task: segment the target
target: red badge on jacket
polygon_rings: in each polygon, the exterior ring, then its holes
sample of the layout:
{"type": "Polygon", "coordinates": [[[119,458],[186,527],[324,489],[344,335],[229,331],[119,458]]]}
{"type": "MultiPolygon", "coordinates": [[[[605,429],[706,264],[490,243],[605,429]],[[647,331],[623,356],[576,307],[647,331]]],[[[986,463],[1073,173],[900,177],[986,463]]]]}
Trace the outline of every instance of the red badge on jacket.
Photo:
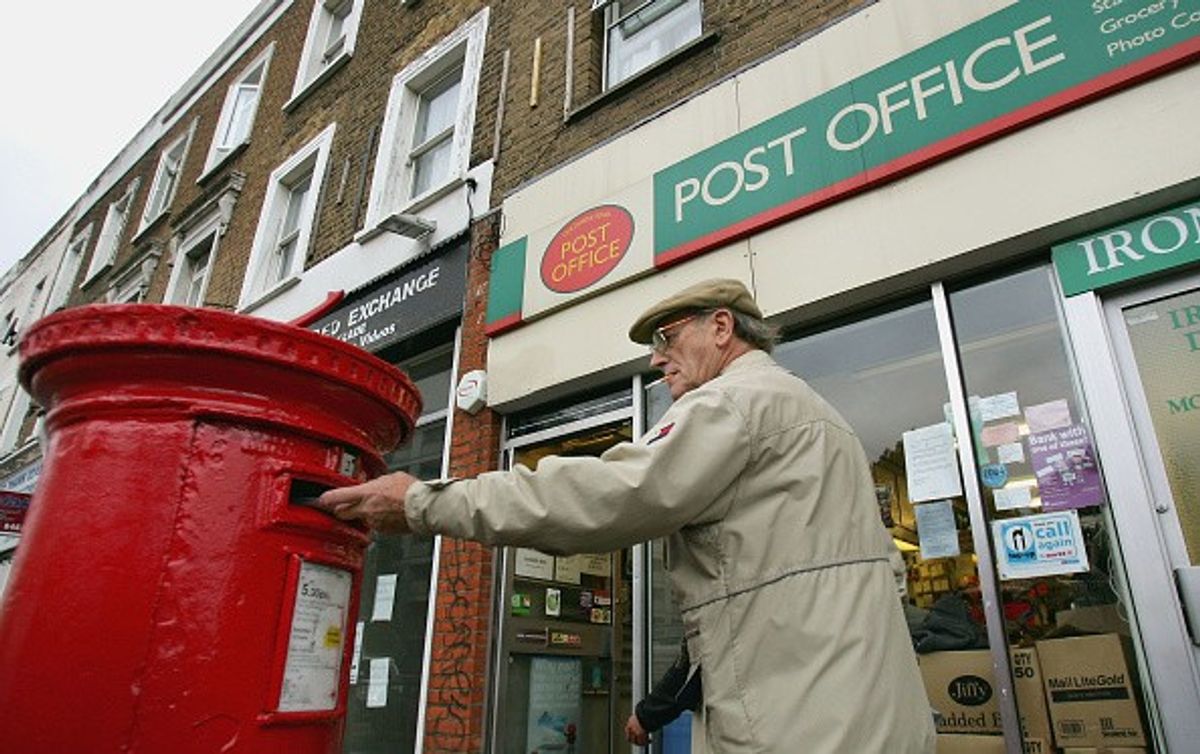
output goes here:
{"type": "Polygon", "coordinates": [[[675,425],[673,421],[672,423],[662,426],[655,435],[647,440],[646,444],[650,445],[666,437],[671,431],[675,425]]]}

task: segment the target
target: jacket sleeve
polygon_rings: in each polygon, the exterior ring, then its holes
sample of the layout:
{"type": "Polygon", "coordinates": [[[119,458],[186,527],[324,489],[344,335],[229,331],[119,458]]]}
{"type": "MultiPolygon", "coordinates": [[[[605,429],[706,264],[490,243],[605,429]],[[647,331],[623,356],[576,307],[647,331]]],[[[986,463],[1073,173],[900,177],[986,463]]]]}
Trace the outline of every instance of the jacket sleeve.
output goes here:
{"type": "Polygon", "coordinates": [[[436,533],[493,544],[531,547],[553,554],[610,551],[671,533],[690,523],[706,523],[719,519],[723,511],[711,510],[724,491],[736,483],[752,454],[750,434],[743,416],[723,391],[702,386],[683,396],[641,441],[616,445],[599,457],[545,457],[534,472],[520,465],[507,472],[487,472],[472,480],[413,484],[406,495],[406,516],[414,532],[436,533]]]}
{"type": "Polygon", "coordinates": [[[650,694],[636,705],[635,713],[643,728],[648,732],[655,732],[676,719],[686,710],[696,710],[702,699],[701,674],[698,667],[693,671],[687,649],[686,640],[681,645],[680,654],[672,665],[655,685],[650,694]]]}

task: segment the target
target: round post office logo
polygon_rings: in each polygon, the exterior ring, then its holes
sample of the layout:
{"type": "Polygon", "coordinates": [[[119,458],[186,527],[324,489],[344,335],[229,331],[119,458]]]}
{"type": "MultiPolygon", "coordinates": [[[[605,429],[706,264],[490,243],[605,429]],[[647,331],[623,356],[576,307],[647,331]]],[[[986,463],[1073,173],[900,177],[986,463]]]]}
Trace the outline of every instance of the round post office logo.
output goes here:
{"type": "Polygon", "coordinates": [[[585,211],[565,224],[548,245],[542,259],[540,270],[542,281],[550,290],[561,293],[573,293],[587,288],[596,283],[616,267],[630,246],[634,229],[633,217],[625,208],[614,205],[603,205],[585,211]]]}

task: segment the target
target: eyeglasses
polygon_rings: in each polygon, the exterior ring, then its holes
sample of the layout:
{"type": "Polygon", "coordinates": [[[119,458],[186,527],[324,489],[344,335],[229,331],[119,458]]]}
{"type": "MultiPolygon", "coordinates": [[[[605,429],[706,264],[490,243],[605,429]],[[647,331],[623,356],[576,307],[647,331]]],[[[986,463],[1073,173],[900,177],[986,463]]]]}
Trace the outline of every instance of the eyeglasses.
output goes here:
{"type": "Polygon", "coordinates": [[[654,329],[651,334],[651,352],[663,355],[669,350],[676,335],[670,332],[707,312],[697,312],[678,320],[654,329]]]}

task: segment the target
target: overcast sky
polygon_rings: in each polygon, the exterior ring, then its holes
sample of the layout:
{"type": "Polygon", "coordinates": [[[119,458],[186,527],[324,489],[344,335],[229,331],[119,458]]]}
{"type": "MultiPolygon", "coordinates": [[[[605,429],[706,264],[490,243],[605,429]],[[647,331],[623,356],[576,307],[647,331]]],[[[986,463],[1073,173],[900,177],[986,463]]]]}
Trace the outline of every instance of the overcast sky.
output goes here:
{"type": "Polygon", "coordinates": [[[4,20],[8,31],[0,48],[0,78],[5,114],[0,119],[0,275],[12,267],[42,236],[118,152],[251,11],[259,0],[115,0],[60,3],[46,1],[10,3],[4,20]]]}

